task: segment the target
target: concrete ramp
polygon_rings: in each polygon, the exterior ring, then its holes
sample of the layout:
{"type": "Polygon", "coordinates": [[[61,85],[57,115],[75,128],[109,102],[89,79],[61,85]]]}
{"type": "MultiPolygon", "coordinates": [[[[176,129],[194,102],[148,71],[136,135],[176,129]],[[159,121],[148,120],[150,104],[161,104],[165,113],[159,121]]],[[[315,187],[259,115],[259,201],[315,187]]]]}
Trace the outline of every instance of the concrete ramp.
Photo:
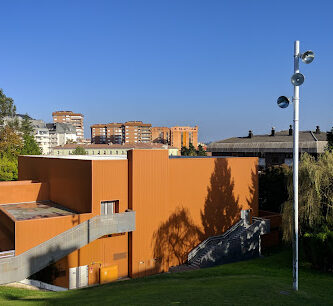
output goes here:
{"type": "Polygon", "coordinates": [[[22,280],[37,272],[51,264],[57,261],[74,251],[105,235],[135,231],[135,212],[131,211],[130,212],[118,213],[110,215],[96,216],[58,235],[27,251],[19,255],[4,258],[0,258],[0,284],[4,284],[22,280]]]}

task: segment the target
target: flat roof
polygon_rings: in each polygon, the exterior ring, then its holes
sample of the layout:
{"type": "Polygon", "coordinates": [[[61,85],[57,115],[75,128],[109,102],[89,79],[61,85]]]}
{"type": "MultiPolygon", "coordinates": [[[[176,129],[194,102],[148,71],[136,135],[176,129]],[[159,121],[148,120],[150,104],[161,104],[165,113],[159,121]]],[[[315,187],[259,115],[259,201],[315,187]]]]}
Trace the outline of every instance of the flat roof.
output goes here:
{"type": "Polygon", "coordinates": [[[125,160],[127,159],[127,155],[23,155],[25,156],[39,158],[48,158],[67,159],[86,160],[125,160]]]}
{"type": "Polygon", "coordinates": [[[73,215],[78,214],[71,210],[51,201],[42,201],[40,202],[30,202],[10,204],[4,204],[0,205],[0,209],[12,217],[14,220],[18,221],[36,219],[55,217],[62,216],[73,215]]]}

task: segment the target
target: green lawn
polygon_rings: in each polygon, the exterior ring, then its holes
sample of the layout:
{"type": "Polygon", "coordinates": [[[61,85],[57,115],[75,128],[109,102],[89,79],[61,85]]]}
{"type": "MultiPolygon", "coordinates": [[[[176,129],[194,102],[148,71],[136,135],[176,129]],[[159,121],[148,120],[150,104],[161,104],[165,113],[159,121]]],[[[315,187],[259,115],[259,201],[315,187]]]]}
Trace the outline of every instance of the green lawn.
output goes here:
{"type": "Polygon", "coordinates": [[[197,271],[169,274],[163,274],[145,278],[114,283],[97,287],[58,293],[34,291],[4,287],[0,287],[0,305],[14,305],[18,304],[29,305],[69,304],[96,305],[102,304],[109,305],[250,305],[333,305],[333,273],[323,273],[311,270],[308,265],[301,264],[300,271],[299,293],[294,293],[291,287],[292,282],[291,267],[291,255],[289,251],[285,250],[266,257],[197,271]]]}

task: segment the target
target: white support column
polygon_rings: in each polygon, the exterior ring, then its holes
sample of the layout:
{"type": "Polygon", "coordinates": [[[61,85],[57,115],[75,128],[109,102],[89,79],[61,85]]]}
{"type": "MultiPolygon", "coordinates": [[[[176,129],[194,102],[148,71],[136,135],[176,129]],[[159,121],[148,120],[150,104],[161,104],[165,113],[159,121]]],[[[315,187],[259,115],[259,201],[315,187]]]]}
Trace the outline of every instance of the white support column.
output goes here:
{"type": "MultiPolygon", "coordinates": [[[[294,220],[293,251],[293,286],[294,290],[298,291],[298,175],[299,153],[299,86],[294,86],[294,94],[293,98],[294,106],[294,125],[293,144],[294,142],[293,151],[293,184],[294,200],[293,204],[294,220]]],[[[295,41],[294,48],[294,73],[299,73],[299,60],[300,54],[299,41],[295,41]]]]}

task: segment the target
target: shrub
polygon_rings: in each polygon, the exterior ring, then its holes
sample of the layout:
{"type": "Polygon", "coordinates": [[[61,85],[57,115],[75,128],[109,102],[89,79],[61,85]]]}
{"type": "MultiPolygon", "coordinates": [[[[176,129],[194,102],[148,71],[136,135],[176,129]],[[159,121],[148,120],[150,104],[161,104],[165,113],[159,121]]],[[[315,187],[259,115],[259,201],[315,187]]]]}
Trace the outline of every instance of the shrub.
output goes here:
{"type": "Polygon", "coordinates": [[[324,231],[317,233],[305,233],[302,239],[302,243],[305,259],[311,263],[313,267],[319,269],[327,271],[333,271],[333,231],[329,231],[327,227],[324,231]]]}

